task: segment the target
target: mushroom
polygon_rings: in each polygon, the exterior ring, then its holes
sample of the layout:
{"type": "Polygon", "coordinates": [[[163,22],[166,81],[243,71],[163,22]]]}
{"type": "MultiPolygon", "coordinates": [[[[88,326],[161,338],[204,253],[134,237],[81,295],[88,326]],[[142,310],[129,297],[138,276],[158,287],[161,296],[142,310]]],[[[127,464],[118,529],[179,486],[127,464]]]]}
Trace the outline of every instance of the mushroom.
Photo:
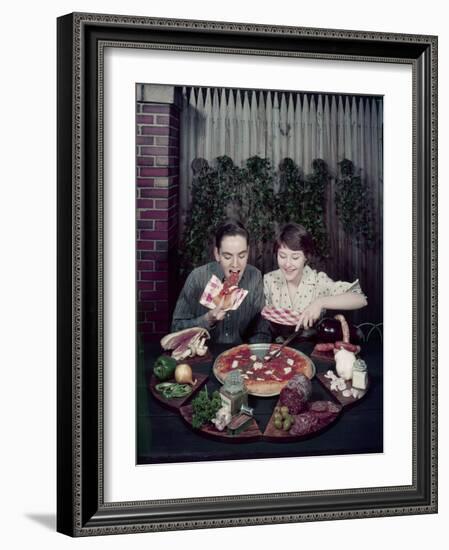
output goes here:
{"type": "Polygon", "coordinates": [[[206,352],[205,340],[211,337],[206,329],[199,327],[193,327],[191,328],[166,335],[162,338],[161,343],[162,348],[166,350],[172,350],[172,357],[178,360],[182,360],[197,355],[204,355],[206,352]]]}

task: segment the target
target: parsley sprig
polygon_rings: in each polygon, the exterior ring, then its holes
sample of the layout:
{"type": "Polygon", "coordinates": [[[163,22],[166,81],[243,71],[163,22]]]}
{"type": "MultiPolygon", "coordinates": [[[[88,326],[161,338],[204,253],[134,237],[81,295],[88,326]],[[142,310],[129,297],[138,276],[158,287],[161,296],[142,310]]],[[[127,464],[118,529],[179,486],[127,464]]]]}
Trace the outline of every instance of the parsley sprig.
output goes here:
{"type": "Polygon", "coordinates": [[[214,391],[211,397],[209,397],[207,387],[205,387],[192,402],[192,408],[193,412],[192,421],[192,426],[195,428],[201,428],[206,423],[211,421],[215,416],[217,412],[221,407],[221,398],[218,391],[214,391]]]}

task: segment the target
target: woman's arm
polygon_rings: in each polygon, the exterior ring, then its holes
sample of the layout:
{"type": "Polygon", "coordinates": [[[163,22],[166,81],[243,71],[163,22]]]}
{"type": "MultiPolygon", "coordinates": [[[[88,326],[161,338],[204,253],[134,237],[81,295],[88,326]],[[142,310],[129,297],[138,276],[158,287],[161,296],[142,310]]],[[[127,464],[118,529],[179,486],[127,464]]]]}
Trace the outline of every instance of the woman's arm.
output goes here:
{"type": "Polygon", "coordinates": [[[322,310],[325,309],[352,310],[359,309],[367,305],[367,299],[363,294],[352,292],[348,292],[339,295],[319,297],[306,308],[301,314],[295,329],[297,330],[302,326],[305,328],[310,328],[320,317],[322,310]]]}
{"type": "Polygon", "coordinates": [[[367,305],[367,301],[366,297],[362,294],[357,293],[353,292],[347,292],[342,294],[334,296],[329,296],[321,297],[316,300],[320,304],[322,309],[331,309],[352,310],[359,309],[367,305]]]}

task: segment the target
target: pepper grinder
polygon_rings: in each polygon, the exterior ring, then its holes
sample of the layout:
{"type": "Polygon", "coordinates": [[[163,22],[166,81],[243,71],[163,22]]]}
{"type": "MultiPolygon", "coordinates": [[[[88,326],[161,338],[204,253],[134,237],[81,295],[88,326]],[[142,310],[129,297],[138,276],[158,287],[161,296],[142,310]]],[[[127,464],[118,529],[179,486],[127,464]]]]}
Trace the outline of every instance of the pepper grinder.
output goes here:
{"type": "Polygon", "coordinates": [[[229,407],[232,417],[241,411],[242,406],[248,406],[248,396],[240,371],[232,371],[226,378],[220,392],[221,400],[223,405],[229,407]]]}

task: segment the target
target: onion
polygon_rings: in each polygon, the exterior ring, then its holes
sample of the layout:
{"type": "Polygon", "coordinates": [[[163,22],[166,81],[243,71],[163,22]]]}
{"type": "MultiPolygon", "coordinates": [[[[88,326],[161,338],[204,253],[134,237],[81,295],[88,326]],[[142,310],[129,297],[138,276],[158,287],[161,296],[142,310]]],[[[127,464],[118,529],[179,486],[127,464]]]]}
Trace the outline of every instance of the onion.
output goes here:
{"type": "Polygon", "coordinates": [[[174,377],[176,381],[181,384],[189,384],[193,386],[198,382],[192,379],[193,375],[191,367],[186,363],[182,363],[177,365],[175,370],[174,377]]]}

